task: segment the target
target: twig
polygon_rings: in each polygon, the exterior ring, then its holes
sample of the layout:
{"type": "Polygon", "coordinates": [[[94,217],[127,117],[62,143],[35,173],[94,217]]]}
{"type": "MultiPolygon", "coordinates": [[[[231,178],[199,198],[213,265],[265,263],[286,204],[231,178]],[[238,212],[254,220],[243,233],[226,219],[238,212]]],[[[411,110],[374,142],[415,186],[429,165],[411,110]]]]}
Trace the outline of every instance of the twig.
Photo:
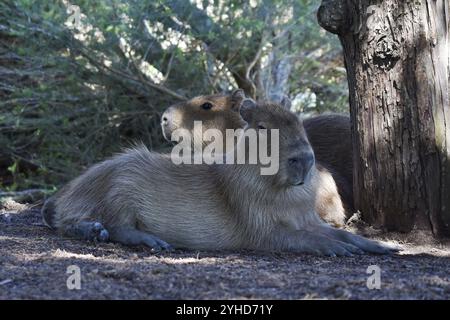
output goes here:
{"type": "Polygon", "coordinates": [[[106,70],[113,74],[127,79],[137,83],[146,85],[154,89],[171,96],[177,99],[183,101],[188,99],[184,96],[179,94],[171,90],[166,87],[153,83],[148,80],[144,79],[141,81],[133,77],[126,73],[117,70],[100,63],[99,63],[93,59],[87,54],[82,50],[78,49],[81,55],[85,57],[91,63],[97,67],[97,68],[106,70]]]}

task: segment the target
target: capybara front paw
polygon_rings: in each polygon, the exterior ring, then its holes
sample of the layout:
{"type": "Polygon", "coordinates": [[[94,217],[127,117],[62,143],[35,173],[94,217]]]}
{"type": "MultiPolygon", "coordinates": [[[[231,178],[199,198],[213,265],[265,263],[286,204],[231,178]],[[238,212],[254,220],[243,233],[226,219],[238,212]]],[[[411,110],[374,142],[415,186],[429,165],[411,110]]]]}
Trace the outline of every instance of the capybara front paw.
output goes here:
{"type": "Polygon", "coordinates": [[[92,232],[92,238],[90,239],[95,240],[101,242],[105,242],[109,240],[109,232],[104,228],[102,224],[98,222],[94,222],[93,224],[91,234],[92,232]]]}
{"type": "Polygon", "coordinates": [[[174,250],[172,246],[159,238],[151,235],[145,235],[142,242],[154,252],[167,251],[172,251],[174,250]]]}

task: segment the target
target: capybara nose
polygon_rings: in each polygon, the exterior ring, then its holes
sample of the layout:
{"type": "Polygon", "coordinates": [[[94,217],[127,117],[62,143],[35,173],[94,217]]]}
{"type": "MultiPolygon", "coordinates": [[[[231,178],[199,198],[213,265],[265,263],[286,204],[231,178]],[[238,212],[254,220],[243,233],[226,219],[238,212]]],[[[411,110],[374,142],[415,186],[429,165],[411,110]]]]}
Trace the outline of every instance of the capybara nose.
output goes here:
{"type": "Polygon", "coordinates": [[[314,165],[315,164],[315,160],[314,153],[311,152],[307,152],[302,155],[301,159],[303,166],[304,170],[309,173],[311,169],[314,165]]]}
{"type": "Polygon", "coordinates": [[[296,166],[299,162],[300,164],[301,160],[300,157],[293,157],[288,159],[289,165],[294,166],[296,166]]]}
{"type": "Polygon", "coordinates": [[[292,157],[288,159],[289,166],[294,167],[307,169],[311,166],[311,162],[314,160],[310,157],[292,157]]]}
{"type": "Polygon", "coordinates": [[[311,152],[305,152],[288,159],[288,163],[291,171],[290,183],[293,185],[302,185],[308,181],[310,177],[310,173],[313,166],[314,166],[315,162],[314,154],[311,152]]]}
{"type": "Polygon", "coordinates": [[[161,117],[161,124],[164,128],[164,126],[169,126],[172,124],[174,116],[175,109],[174,106],[171,106],[165,110],[161,117]]]}
{"type": "Polygon", "coordinates": [[[304,152],[299,155],[289,158],[288,161],[290,166],[296,166],[301,167],[306,170],[304,171],[309,171],[314,164],[315,160],[314,158],[314,154],[311,152],[304,152]]]}
{"type": "Polygon", "coordinates": [[[168,111],[164,112],[161,118],[161,122],[163,126],[167,126],[168,125],[170,120],[170,116],[168,112],[166,112],[168,111]]]}
{"type": "Polygon", "coordinates": [[[163,135],[166,140],[171,141],[171,135],[174,128],[173,123],[173,118],[172,113],[173,115],[173,109],[174,108],[170,107],[162,114],[161,119],[161,126],[163,135]]]}

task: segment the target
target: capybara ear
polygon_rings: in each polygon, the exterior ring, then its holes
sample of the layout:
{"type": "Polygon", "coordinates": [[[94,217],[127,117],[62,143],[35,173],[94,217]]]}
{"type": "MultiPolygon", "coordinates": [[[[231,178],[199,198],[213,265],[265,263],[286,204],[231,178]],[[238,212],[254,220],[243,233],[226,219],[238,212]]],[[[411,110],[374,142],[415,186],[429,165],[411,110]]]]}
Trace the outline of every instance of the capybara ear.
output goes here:
{"type": "Polygon", "coordinates": [[[243,89],[235,89],[231,94],[232,106],[232,110],[239,112],[242,102],[245,98],[245,93],[243,89]]]}
{"type": "Polygon", "coordinates": [[[270,101],[277,103],[284,108],[288,110],[290,110],[292,105],[292,103],[288,96],[283,94],[272,94],[269,98],[270,101]]]}
{"type": "Polygon", "coordinates": [[[257,108],[257,104],[256,103],[253,99],[247,98],[243,100],[240,108],[240,112],[241,116],[245,121],[250,122],[252,118],[252,115],[256,108],[257,108]]]}
{"type": "Polygon", "coordinates": [[[291,100],[288,96],[284,95],[280,103],[282,107],[283,107],[288,110],[290,110],[292,105],[292,101],[291,100]]]}

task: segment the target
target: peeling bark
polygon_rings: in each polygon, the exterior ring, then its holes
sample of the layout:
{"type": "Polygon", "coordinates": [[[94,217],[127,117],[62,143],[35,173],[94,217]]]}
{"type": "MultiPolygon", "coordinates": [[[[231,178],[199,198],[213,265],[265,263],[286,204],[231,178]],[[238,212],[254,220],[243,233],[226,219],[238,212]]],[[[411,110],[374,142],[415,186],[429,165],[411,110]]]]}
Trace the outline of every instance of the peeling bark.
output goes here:
{"type": "Polygon", "coordinates": [[[259,90],[267,95],[259,98],[262,99],[268,99],[273,101],[280,102],[284,97],[288,96],[289,90],[288,82],[290,74],[291,74],[292,66],[291,58],[285,54],[278,52],[274,50],[269,56],[269,61],[265,70],[263,70],[262,77],[263,88],[259,90]]]}
{"type": "Polygon", "coordinates": [[[400,1],[396,0],[374,1],[362,0],[324,0],[318,14],[319,22],[325,29],[338,35],[343,46],[350,92],[350,106],[352,125],[355,206],[362,212],[363,219],[372,224],[390,230],[408,232],[414,229],[431,230],[436,236],[450,236],[450,126],[449,81],[450,60],[449,47],[449,0],[400,1]]]}

